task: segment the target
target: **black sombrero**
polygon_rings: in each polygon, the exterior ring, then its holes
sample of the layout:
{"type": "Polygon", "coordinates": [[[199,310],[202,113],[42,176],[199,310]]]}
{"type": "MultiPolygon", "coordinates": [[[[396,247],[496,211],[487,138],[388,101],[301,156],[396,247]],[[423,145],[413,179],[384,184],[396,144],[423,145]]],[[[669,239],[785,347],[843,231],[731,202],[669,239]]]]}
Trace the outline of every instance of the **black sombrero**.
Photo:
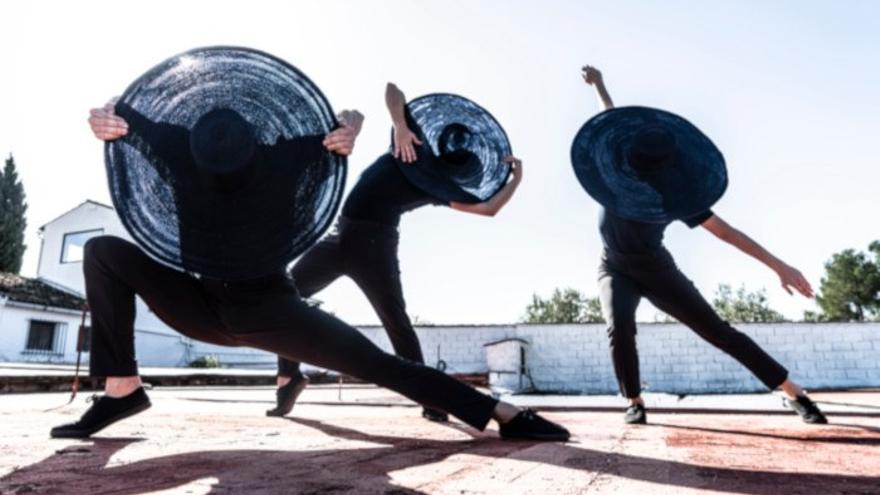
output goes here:
{"type": "Polygon", "coordinates": [[[320,142],[337,125],[331,107],[319,89],[299,70],[274,56],[254,50],[234,47],[211,47],[191,50],[162,62],[131,84],[116,105],[116,112],[130,124],[127,136],[106,144],[105,157],[111,195],[120,219],[135,241],[153,258],[176,269],[227,280],[255,278],[282,271],[288,263],[314,243],[328,227],[340,203],[345,180],[346,158],[327,152],[320,142]]]}
{"type": "Polygon", "coordinates": [[[707,136],[687,120],[677,115],[658,109],[634,106],[617,108],[603,112],[590,119],[578,132],[572,145],[571,158],[576,176],[589,195],[611,212],[628,219],[656,223],[663,223],[696,215],[710,208],[723,194],[727,186],[727,173],[723,155],[707,136]]]}
{"type": "Polygon", "coordinates": [[[468,203],[477,203],[485,201],[494,195],[506,182],[510,173],[510,166],[502,160],[511,153],[510,145],[505,131],[489,112],[475,103],[458,95],[437,93],[422,96],[412,100],[406,105],[406,118],[411,129],[424,144],[417,149],[418,161],[410,164],[398,162],[400,168],[412,184],[440,200],[468,203]]]}

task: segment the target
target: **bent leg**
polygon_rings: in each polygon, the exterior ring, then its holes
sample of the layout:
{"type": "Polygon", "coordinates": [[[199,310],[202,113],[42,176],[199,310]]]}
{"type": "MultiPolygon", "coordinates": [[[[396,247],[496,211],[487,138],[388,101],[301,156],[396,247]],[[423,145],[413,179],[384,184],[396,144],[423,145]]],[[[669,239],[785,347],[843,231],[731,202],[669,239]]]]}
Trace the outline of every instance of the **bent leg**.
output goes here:
{"type": "Polygon", "coordinates": [[[134,244],[117,237],[101,236],[90,240],[85,244],[83,265],[87,298],[91,312],[92,336],[90,359],[90,372],[92,376],[134,376],[138,374],[134,346],[135,295],[140,296],[155,314],[168,325],[187,336],[203,341],[223,345],[237,345],[234,341],[218,332],[222,325],[210,305],[205,293],[193,277],[166,267],[151,259],[134,244]]]}

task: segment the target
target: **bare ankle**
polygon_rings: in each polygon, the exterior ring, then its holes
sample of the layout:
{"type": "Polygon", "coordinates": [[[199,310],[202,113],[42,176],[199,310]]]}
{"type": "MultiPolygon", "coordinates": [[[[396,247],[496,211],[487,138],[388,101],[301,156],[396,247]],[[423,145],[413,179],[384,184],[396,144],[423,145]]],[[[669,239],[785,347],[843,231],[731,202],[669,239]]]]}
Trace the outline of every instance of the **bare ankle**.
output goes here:
{"type": "Polygon", "coordinates": [[[640,405],[644,407],[644,403],[643,399],[639,396],[640,397],[628,398],[628,400],[631,406],[634,405],[640,405]]]}
{"type": "Polygon", "coordinates": [[[278,387],[282,387],[288,384],[292,379],[291,377],[278,375],[276,381],[276,383],[278,387]]]}
{"type": "Polygon", "coordinates": [[[806,396],[806,392],[796,383],[788,379],[781,384],[780,388],[783,392],[788,398],[793,400],[800,396],[806,396]]]}
{"type": "Polygon", "coordinates": [[[127,396],[142,386],[141,380],[139,376],[128,376],[126,377],[107,377],[105,384],[105,395],[112,398],[119,398],[127,396]]]}
{"type": "Polygon", "coordinates": [[[499,401],[494,410],[492,417],[500,424],[507,423],[519,414],[521,410],[521,408],[505,402],[499,401]]]}

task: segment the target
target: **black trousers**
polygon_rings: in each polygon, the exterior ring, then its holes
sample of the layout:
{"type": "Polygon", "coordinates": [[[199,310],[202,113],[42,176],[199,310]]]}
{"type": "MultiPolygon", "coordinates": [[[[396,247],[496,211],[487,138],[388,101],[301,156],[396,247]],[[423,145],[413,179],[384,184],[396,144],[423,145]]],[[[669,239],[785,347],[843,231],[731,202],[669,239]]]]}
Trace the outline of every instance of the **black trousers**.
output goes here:
{"type": "Polygon", "coordinates": [[[383,352],[357,330],[332,316],[308,305],[301,299],[292,280],[285,274],[244,282],[229,282],[201,279],[168,268],[152,260],[135,245],[119,238],[103,236],[91,239],[85,246],[84,267],[87,297],[92,315],[92,331],[90,370],[92,376],[133,376],[138,374],[134,346],[135,295],[139,295],[161,320],[184,335],[201,341],[230,346],[246,346],[262,349],[292,360],[305,362],[351,375],[393,390],[419,403],[445,411],[482,430],[488,423],[497,401],[435,369],[383,352]]]}
{"type": "Polygon", "coordinates": [[[658,308],[689,327],[705,340],[734,358],[747,368],[771,390],[776,389],[786,380],[788,372],[751,339],[721,319],[688,278],[678,269],[669,253],[664,250],[656,255],[635,257],[630,255],[623,256],[605,250],[599,271],[599,294],[610,342],[611,355],[620,390],[624,397],[633,398],[640,396],[641,387],[636,339],[636,309],[643,295],[658,308]]]}
{"type": "MultiPolygon", "coordinates": [[[[401,284],[398,257],[398,232],[396,227],[377,223],[351,220],[342,216],[333,232],[305,253],[292,268],[291,275],[301,296],[308,298],[319,292],[343,275],[350,277],[365,294],[378,316],[397,355],[415,362],[424,363],[420,343],[406,311],[401,284]]],[[[300,375],[300,363],[279,357],[279,375],[293,377],[300,375]]]]}

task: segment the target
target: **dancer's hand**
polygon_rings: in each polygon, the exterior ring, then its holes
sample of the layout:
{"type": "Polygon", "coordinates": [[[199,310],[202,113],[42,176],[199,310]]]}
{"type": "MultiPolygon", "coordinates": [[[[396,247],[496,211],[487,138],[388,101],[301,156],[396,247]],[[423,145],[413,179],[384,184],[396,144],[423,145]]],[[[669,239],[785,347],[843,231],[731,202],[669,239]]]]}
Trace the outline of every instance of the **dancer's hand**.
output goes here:
{"type": "Polygon", "coordinates": [[[585,82],[590,85],[599,85],[603,84],[603,80],[601,72],[593,66],[586,65],[582,67],[582,76],[585,82]]]}
{"type": "Polygon", "coordinates": [[[522,161],[514,156],[510,155],[503,159],[504,162],[510,164],[511,172],[513,176],[513,181],[520,182],[522,179],[523,172],[522,171],[522,161]]]}
{"type": "Polygon", "coordinates": [[[346,157],[352,153],[356,139],[361,129],[364,117],[361,113],[355,110],[347,110],[340,113],[337,117],[340,123],[340,127],[328,134],[323,141],[323,144],[327,150],[346,157]]]}
{"type": "Polygon", "coordinates": [[[95,108],[90,110],[90,115],[88,121],[92,131],[97,138],[106,141],[111,141],[124,136],[128,133],[128,125],[125,120],[115,114],[114,107],[115,99],[109,102],[102,108],[95,108]]]}
{"type": "Polygon", "coordinates": [[[813,290],[811,286],[804,276],[796,269],[784,263],[777,271],[783,289],[790,294],[793,294],[792,288],[807,298],[813,298],[813,290]]]}
{"type": "Polygon", "coordinates": [[[415,146],[424,144],[407,126],[403,125],[394,127],[394,145],[393,156],[399,159],[405,163],[412,163],[416,161],[417,157],[415,146]]]}

